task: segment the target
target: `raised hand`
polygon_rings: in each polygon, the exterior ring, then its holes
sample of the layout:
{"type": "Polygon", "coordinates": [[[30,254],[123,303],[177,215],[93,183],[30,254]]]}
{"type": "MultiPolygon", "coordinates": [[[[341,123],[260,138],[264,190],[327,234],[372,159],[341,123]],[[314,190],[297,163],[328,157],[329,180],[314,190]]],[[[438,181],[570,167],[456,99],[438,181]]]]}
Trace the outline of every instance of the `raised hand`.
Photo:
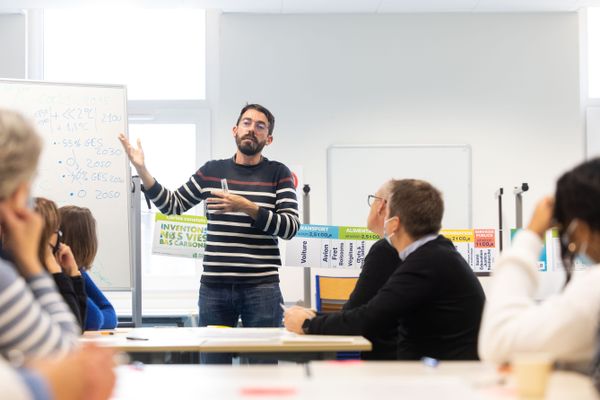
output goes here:
{"type": "Polygon", "coordinates": [[[39,247],[43,225],[43,221],[40,215],[28,208],[14,209],[6,204],[0,204],[0,220],[2,223],[2,229],[4,241],[4,245],[10,252],[14,258],[21,273],[24,277],[29,277],[37,274],[42,271],[42,266],[38,255],[39,247]]]}
{"type": "Polygon", "coordinates": [[[534,212],[531,220],[528,226],[528,229],[539,235],[543,239],[545,232],[553,226],[554,198],[549,196],[544,198],[538,203],[534,212]]]}
{"type": "Polygon", "coordinates": [[[133,147],[127,137],[122,133],[119,134],[119,139],[131,163],[132,163],[146,188],[150,188],[154,185],[155,181],[154,179],[147,169],[145,165],[145,159],[143,150],[141,145],[141,141],[138,137],[137,142],[137,147],[133,147]]]}
{"type": "Polygon", "coordinates": [[[137,142],[137,148],[134,148],[131,144],[128,138],[122,133],[119,134],[119,139],[129,159],[139,173],[140,169],[145,169],[145,164],[144,153],[141,145],[141,141],[138,137],[137,142]]]}
{"type": "Polygon", "coordinates": [[[62,268],[59,263],[52,251],[53,247],[52,243],[48,243],[46,247],[45,245],[44,252],[43,265],[50,274],[53,274],[62,272],[62,268]]]}
{"type": "Polygon", "coordinates": [[[56,255],[56,259],[59,264],[66,275],[70,276],[80,276],[81,274],[71,249],[67,244],[61,243],[58,251],[56,255]]]}

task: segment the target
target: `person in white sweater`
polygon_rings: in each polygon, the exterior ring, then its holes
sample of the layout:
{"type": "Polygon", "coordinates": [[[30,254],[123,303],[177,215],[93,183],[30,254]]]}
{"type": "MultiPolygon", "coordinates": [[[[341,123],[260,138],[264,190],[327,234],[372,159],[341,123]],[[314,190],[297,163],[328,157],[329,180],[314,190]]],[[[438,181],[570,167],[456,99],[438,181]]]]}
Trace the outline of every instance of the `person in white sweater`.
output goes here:
{"type": "Polygon", "coordinates": [[[488,294],[479,335],[479,355],[482,360],[500,363],[510,361],[515,354],[525,352],[545,352],[559,362],[589,362],[594,356],[597,343],[598,322],[600,317],[600,268],[591,265],[600,263],[600,157],[586,162],[565,173],[557,182],[555,197],[544,198],[537,206],[529,226],[517,234],[510,248],[502,253],[495,265],[491,290],[488,294]],[[542,249],[545,231],[556,225],[559,229],[562,256],[567,272],[567,283],[563,291],[537,303],[533,297],[539,284],[537,261],[542,249]],[[575,256],[590,267],[572,279],[570,274],[575,256]]]}

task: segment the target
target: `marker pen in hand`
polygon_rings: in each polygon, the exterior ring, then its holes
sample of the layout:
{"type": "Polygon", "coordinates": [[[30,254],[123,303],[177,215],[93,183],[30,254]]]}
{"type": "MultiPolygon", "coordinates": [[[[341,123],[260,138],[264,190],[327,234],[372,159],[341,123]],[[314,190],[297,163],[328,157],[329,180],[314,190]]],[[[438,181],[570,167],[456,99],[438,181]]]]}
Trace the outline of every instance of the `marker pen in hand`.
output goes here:
{"type": "Polygon", "coordinates": [[[222,190],[226,195],[228,192],[228,186],[227,179],[221,179],[221,186],[222,190]]]}
{"type": "MultiPolygon", "coordinates": [[[[301,309],[308,317],[308,319],[311,319],[315,317],[316,315],[315,311],[311,310],[312,309],[301,308],[301,309]]],[[[285,314],[290,308],[285,306],[284,304],[280,303],[280,306],[285,314]]]]}

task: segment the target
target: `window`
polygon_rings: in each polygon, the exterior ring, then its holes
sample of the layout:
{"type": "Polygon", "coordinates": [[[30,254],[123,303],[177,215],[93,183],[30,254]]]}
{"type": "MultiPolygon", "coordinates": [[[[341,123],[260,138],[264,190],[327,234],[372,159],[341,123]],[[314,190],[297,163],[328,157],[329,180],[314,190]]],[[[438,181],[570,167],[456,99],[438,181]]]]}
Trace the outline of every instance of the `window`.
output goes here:
{"type": "MultiPolygon", "coordinates": [[[[175,190],[182,184],[197,170],[196,159],[196,126],[192,124],[144,124],[134,123],[129,125],[130,140],[135,143],[140,137],[144,151],[146,164],[149,170],[162,185],[171,190],[175,190]]],[[[141,213],[142,270],[145,278],[144,289],[165,289],[164,280],[165,276],[199,276],[196,260],[156,255],[152,255],[153,236],[155,213],[159,212],[152,203],[151,210],[148,209],[144,196],[142,196],[141,213]]],[[[188,279],[188,289],[194,288],[197,284],[196,279],[188,279]]],[[[191,213],[198,214],[201,208],[196,206],[191,213]]]]}
{"type": "Polygon", "coordinates": [[[591,98],[600,98],[600,7],[596,7],[587,9],[587,29],[588,33],[587,38],[588,77],[588,96],[591,98]]]}
{"type": "MultiPolygon", "coordinates": [[[[161,118],[143,123],[132,121],[129,125],[130,140],[134,143],[140,138],[145,155],[145,159],[148,169],[162,185],[171,190],[176,190],[181,184],[185,183],[201,164],[210,158],[208,133],[210,124],[208,109],[198,113],[197,120],[190,120],[178,123],[172,122],[182,117],[161,118]]],[[[141,236],[143,291],[154,290],[162,291],[169,290],[193,290],[197,288],[201,272],[201,262],[193,259],[156,255],[152,254],[155,213],[159,212],[153,204],[148,208],[144,197],[142,195],[141,214],[141,236]]],[[[201,215],[203,208],[200,205],[187,213],[201,215]]]]}
{"type": "Polygon", "coordinates": [[[206,19],[204,10],[190,9],[61,9],[44,11],[44,79],[54,81],[127,84],[129,100],[188,100],[205,98],[205,33],[206,19]]]}
{"type": "Polygon", "coordinates": [[[164,186],[172,190],[176,189],[187,180],[198,168],[196,161],[196,126],[192,124],[151,124],[129,123],[129,130],[130,141],[135,145],[138,138],[141,139],[144,152],[146,165],[151,173],[155,174],[156,179],[164,186]]]}
{"type": "Polygon", "coordinates": [[[588,158],[597,157],[600,153],[600,7],[591,7],[586,10],[587,47],[584,61],[587,61],[587,76],[583,78],[586,79],[588,98],[583,101],[586,107],[586,154],[588,158]]]}
{"type": "MultiPolygon", "coordinates": [[[[51,81],[82,82],[106,84],[126,84],[128,93],[129,137],[134,143],[139,137],[142,141],[148,168],[165,187],[174,190],[187,181],[197,168],[210,158],[210,112],[206,98],[206,11],[197,9],[132,9],[121,7],[93,9],[87,8],[43,10],[43,79],[51,81]]],[[[153,255],[152,249],[155,214],[158,210],[152,205],[150,211],[142,198],[141,237],[143,292],[173,291],[184,292],[197,289],[202,268],[199,260],[153,255]]],[[[202,207],[196,207],[191,213],[202,214],[202,207]]]]}

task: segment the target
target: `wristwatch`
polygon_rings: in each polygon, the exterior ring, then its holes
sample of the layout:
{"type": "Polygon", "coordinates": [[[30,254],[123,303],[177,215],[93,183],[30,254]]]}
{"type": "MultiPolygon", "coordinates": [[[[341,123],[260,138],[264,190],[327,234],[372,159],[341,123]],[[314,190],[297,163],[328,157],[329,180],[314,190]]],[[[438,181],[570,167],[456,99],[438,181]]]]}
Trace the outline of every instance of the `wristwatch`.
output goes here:
{"type": "Polygon", "coordinates": [[[304,320],[302,326],[302,332],[305,334],[309,334],[310,323],[311,319],[308,319],[308,318],[304,320]]]}

